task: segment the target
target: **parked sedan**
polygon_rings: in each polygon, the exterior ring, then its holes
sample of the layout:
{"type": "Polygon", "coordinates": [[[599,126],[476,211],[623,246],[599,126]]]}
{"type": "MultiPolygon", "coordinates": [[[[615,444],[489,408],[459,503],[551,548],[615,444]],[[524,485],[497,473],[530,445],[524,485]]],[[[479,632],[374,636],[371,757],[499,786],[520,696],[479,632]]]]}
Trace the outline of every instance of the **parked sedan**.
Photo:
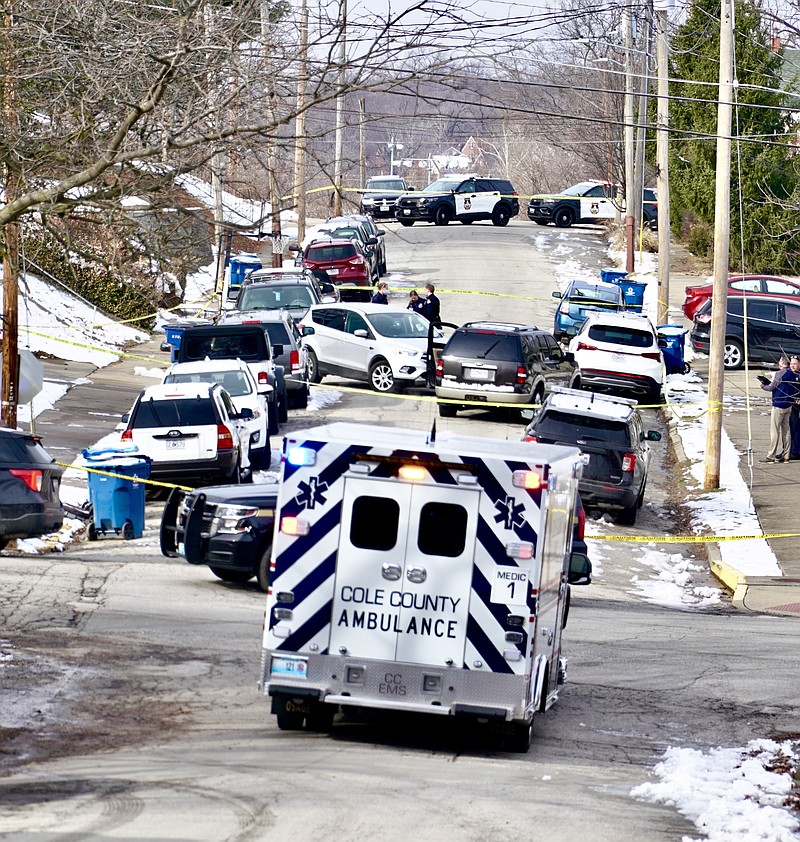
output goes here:
{"type": "Polygon", "coordinates": [[[311,308],[300,330],[309,356],[309,380],[317,384],[325,374],[367,380],[375,391],[388,392],[412,384],[427,373],[429,321],[419,314],[392,305],[368,304],[321,305],[311,308]]]}
{"type": "MultiPolygon", "coordinates": [[[[793,296],[800,302],[800,284],[781,277],[766,275],[731,275],[728,282],[728,296],[734,296],[746,294],[756,296],[793,296]]],[[[705,301],[711,298],[713,291],[713,282],[700,285],[685,287],[686,296],[682,308],[683,312],[687,319],[692,320],[700,307],[705,301]]]]}
{"type": "Polygon", "coordinates": [[[17,430],[0,428],[0,550],[12,539],[34,537],[56,531],[62,526],[63,512],[59,497],[59,490],[63,469],[57,465],[42,445],[40,437],[17,430]]]}
{"type": "MultiPolygon", "coordinates": [[[[800,302],[788,297],[769,298],[765,296],[752,297],[736,296],[727,299],[727,315],[723,357],[724,368],[730,370],[742,368],[746,357],[751,361],[774,363],[783,355],[800,355],[800,302]]],[[[692,347],[696,352],[709,353],[710,347],[711,312],[711,299],[708,299],[697,311],[690,337],[692,347]]]]}

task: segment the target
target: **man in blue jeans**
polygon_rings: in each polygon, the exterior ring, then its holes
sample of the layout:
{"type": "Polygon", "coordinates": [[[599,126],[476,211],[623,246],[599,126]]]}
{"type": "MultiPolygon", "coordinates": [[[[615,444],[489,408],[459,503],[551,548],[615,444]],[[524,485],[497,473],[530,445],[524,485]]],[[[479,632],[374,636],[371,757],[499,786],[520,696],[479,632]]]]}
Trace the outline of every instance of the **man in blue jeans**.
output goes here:
{"type": "Polygon", "coordinates": [[[800,374],[790,368],[790,361],[785,355],[779,359],[779,368],[770,381],[766,376],[759,376],[762,390],[772,392],[772,407],[770,419],[770,447],[767,455],[762,461],[767,463],[788,462],[790,457],[791,440],[790,433],[790,417],[793,405],[800,388],[800,374]]]}

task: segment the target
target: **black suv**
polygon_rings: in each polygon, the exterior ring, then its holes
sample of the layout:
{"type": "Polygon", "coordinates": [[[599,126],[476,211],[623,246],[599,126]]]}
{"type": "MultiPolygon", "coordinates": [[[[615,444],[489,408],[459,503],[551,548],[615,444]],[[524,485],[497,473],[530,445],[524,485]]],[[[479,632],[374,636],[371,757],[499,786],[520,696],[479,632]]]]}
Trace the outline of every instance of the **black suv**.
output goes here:
{"type": "Polygon", "coordinates": [[[437,225],[446,225],[453,219],[468,225],[477,220],[491,220],[494,225],[506,226],[510,219],[519,213],[518,193],[508,180],[473,176],[446,176],[428,185],[421,191],[403,195],[398,198],[395,208],[395,216],[403,226],[413,225],[415,221],[433,222],[437,225]]]}
{"type": "Polygon", "coordinates": [[[39,436],[0,427],[0,550],[12,539],[34,537],[56,531],[62,526],[63,512],[59,497],[59,490],[63,468],[57,465],[42,445],[39,436]]]}
{"type": "Polygon", "coordinates": [[[449,339],[437,361],[435,391],[438,399],[464,402],[461,406],[455,403],[439,403],[439,415],[452,418],[459,409],[472,408],[481,403],[519,405],[539,404],[553,385],[579,387],[577,368],[572,354],[564,351],[553,335],[534,326],[491,322],[470,322],[457,329],[449,339]]]}
{"type": "Polygon", "coordinates": [[[393,220],[397,198],[403,193],[412,189],[402,176],[377,176],[368,179],[359,204],[359,214],[370,214],[374,219],[382,219],[393,220]]]}
{"type": "Polygon", "coordinates": [[[645,431],[636,401],[576,390],[556,388],[549,395],[528,426],[523,437],[524,441],[556,444],[577,445],[588,458],[578,487],[585,508],[605,509],[616,513],[616,519],[619,524],[633,525],[644,499],[650,456],[649,442],[662,440],[659,431],[645,431]]]}
{"type": "MultiPolygon", "coordinates": [[[[727,316],[723,360],[724,368],[730,370],[742,368],[745,360],[745,346],[749,361],[776,363],[781,356],[800,355],[800,302],[783,297],[758,296],[728,296],[727,301],[727,316]],[[747,341],[745,344],[745,321],[747,328],[747,341]],[[745,300],[747,308],[745,320],[745,300]]],[[[692,347],[696,352],[709,353],[710,347],[711,313],[712,299],[708,298],[697,310],[690,336],[692,347]]]]}
{"type": "Polygon", "coordinates": [[[160,545],[163,556],[182,557],[189,563],[195,565],[207,565],[215,576],[226,582],[244,583],[255,577],[260,588],[267,591],[270,560],[278,486],[274,483],[264,484],[260,483],[246,486],[236,485],[198,488],[189,493],[177,488],[172,491],[163,511],[160,529],[160,545]]]}

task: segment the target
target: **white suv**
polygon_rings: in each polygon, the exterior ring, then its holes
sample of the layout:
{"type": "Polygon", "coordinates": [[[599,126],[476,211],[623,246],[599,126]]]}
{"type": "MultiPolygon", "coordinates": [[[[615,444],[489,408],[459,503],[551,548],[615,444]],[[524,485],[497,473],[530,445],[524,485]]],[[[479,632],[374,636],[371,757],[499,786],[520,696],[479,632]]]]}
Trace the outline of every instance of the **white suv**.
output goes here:
{"type": "MultiPolygon", "coordinates": [[[[301,324],[303,343],[308,350],[309,380],[317,384],[323,375],[328,374],[357,379],[366,379],[375,391],[388,392],[426,376],[429,321],[418,313],[388,305],[351,303],[312,306],[301,324]]],[[[435,337],[440,338],[442,332],[435,329],[435,337]]]]}
{"type": "Polygon", "coordinates": [[[122,436],[123,443],[135,444],[141,452],[152,459],[151,478],[172,481],[196,480],[203,484],[218,482],[238,483],[252,480],[249,457],[249,431],[246,425],[252,414],[250,408],[237,412],[228,393],[218,384],[199,383],[195,384],[160,384],[147,387],[137,397],[122,436]]]}
{"type": "Polygon", "coordinates": [[[252,411],[252,418],[242,420],[250,433],[249,448],[251,467],[255,470],[268,470],[271,460],[271,450],[268,427],[268,395],[273,389],[265,384],[260,392],[254,377],[247,364],[238,360],[210,360],[174,364],[166,371],[163,382],[167,384],[187,384],[208,383],[221,385],[229,395],[237,412],[241,413],[243,409],[248,408],[252,411]]]}
{"type": "Polygon", "coordinates": [[[597,312],[589,315],[569,344],[569,350],[573,353],[579,368],[582,388],[596,390],[608,389],[628,391],[655,401],[660,399],[664,378],[664,362],[657,335],[651,322],[646,316],[632,313],[607,313],[597,312]]]}

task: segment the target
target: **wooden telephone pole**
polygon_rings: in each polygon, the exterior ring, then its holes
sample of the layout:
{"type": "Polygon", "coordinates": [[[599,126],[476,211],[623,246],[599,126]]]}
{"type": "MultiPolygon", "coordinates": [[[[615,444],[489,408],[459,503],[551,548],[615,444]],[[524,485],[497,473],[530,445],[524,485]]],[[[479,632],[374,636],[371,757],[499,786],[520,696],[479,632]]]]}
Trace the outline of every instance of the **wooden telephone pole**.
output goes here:
{"type": "Polygon", "coordinates": [[[657,324],[668,323],[670,259],[670,214],[668,158],[669,113],[668,57],[669,53],[668,38],[668,14],[673,2],[662,0],[655,4],[657,42],[657,71],[658,75],[657,94],[658,98],[656,138],[657,146],[657,164],[658,274],[657,324]]]}

